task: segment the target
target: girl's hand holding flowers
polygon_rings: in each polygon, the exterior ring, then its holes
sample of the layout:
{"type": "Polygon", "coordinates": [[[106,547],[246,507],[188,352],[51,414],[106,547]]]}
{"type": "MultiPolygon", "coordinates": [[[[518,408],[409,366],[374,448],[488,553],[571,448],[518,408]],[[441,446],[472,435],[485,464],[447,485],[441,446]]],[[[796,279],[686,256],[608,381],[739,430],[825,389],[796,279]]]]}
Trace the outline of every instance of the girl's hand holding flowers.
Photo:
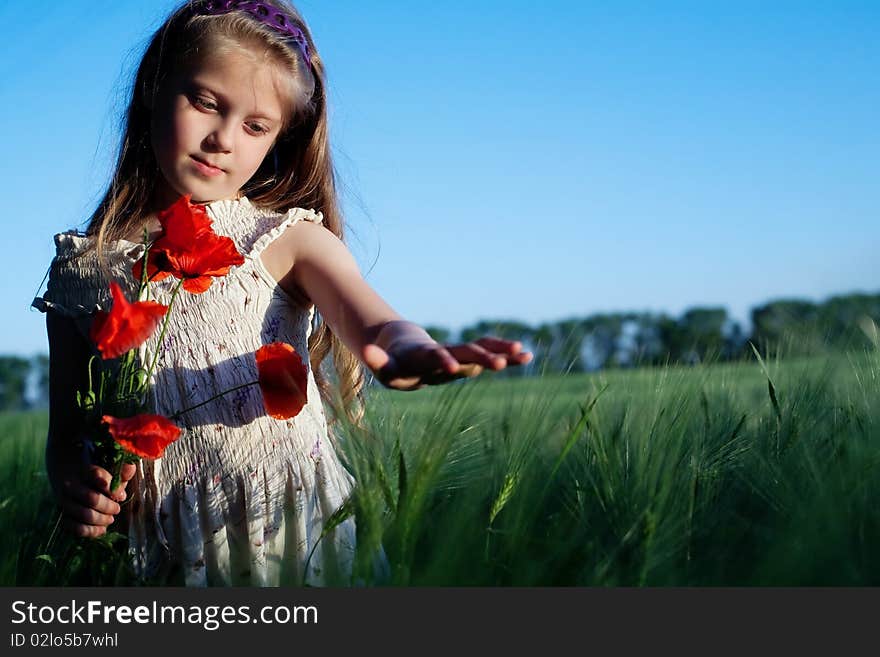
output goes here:
{"type": "Polygon", "coordinates": [[[133,464],[124,464],[119,475],[120,483],[114,491],[110,490],[111,475],[106,469],[94,464],[90,465],[67,462],[57,462],[50,466],[49,479],[53,486],[53,492],[62,510],[62,528],[77,537],[94,538],[104,535],[121,509],[121,505],[127,497],[126,486],[137,470],[133,464]]]}

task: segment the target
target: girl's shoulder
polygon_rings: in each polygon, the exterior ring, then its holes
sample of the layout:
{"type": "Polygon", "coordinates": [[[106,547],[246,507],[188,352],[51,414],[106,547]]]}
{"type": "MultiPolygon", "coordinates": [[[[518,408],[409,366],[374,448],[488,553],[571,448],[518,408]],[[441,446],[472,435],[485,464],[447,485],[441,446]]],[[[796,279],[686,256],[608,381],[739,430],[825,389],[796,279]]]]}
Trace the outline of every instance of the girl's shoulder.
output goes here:
{"type": "Polygon", "coordinates": [[[215,201],[206,205],[209,215],[224,228],[239,229],[246,231],[257,229],[262,226],[289,220],[294,221],[302,220],[317,223],[321,223],[324,219],[322,213],[311,209],[297,207],[281,210],[262,205],[244,196],[238,199],[215,201]]]}
{"type": "Polygon", "coordinates": [[[75,230],[69,230],[55,235],[53,239],[56,252],[49,269],[49,287],[57,289],[76,288],[91,288],[96,285],[106,287],[108,277],[121,279],[130,278],[129,274],[135,262],[140,259],[144,249],[144,245],[122,239],[105,242],[99,254],[94,237],[75,230]]]}
{"type": "MultiPolygon", "coordinates": [[[[92,236],[75,229],[71,229],[54,235],[55,255],[53,263],[68,264],[73,267],[87,269],[96,265],[99,259],[96,238],[92,236]]],[[[100,253],[111,267],[120,263],[124,260],[132,261],[138,258],[142,252],[143,244],[126,239],[106,240],[100,253]]]]}
{"type": "Polygon", "coordinates": [[[217,201],[207,205],[208,214],[214,221],[214,228],[217,233],[232,238],[241,254],[252,259],[261,254],[265,249],[291,226],[301,221],[319,224],[323,221],[323,213],[310,209],[296,207],[285,210],[278,210],[258,205],[246,197],[235,200],[217,201]]]}
{"type": "Polygon", "coordinates": [[[54,235],[56,254],[50,265],[46,290],[43,295],[34,298],[31,306],[42,312],[49,312],[75,320],[81,333],[86,336],[90,319],[96,311],[108,309],[112,302],[108,282],[113,279],[120,283],[129,298],[134,294],[133,277],[129,274],[131,266],[138,259],[140,245],[118,242],[106,245],[100,260],[92,237],[75,230],[70,230],[54,235]]]}

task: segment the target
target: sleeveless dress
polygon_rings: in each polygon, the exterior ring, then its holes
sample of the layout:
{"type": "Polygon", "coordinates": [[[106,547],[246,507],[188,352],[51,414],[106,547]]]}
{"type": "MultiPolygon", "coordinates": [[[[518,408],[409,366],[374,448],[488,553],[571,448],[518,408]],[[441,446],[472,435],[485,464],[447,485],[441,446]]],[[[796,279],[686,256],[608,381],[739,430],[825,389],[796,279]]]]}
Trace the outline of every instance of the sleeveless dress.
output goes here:
{"type": "MultiPolygon", "coordinates": [[[[261,252],[288,227],[299,221],[322,222],[322,214],[299,208],[282,213],[255,207],[247,198],[211,202],[206,207],[216,233],[230,237],[246,260],[197,296],[181,289],[174,302],[153,379],[152,412],[167,415],[195,405],[222,391],[257,380],[254,352],[262,345],[281,340],[294,346],[308,369],[307,405],[291,420],[276,420],[265,414],[259,385],[245,387],[181,416],[177,421],[183,432],[160,459],[140,461],[136,476],[129,484],[129,553],[137,576],[155,577],[172,569],[183,577],[173,582],[190,586],[225,585],[349,585],[355,550],[355,523],[351,516],[320,538],[326,521],[345,501],[355,482],[337,455],[308,357],[307,342],[312,329],[314,306],[303,307],[278,285],[259,259],[261,252]]],[[[94,310],[109,308],[110,292],[93,251],[79,258],[89,239],[73,231],[55,235],[57,253],[52,262],[46,294],[33,302],[40,310],[58,312],[74,319],[80,331],[86,336],[94,310]]],[[[132,301],[138,288],[130,269],[143,252],[143,245],[121,239],[111,244],[107,255],[111,273],[132,301]]],[[[150,283],[152,299],[168,305],[176,278],[150,283]]],[[[141,349],[140,357],[156,353],[158,330],[141,349]]]]}

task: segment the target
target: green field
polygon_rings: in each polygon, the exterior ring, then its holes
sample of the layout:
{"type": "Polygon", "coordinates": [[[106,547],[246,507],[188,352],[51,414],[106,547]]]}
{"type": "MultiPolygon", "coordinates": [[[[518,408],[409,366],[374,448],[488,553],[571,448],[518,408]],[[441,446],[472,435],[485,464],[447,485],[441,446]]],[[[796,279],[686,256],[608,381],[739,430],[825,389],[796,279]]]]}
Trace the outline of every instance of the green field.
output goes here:
{"type": "MultiPolygon", "coordinates": [[[[369,556],[381,542],[392,566],[391,585],[537,586],[878,585],[880,576],[880,513],[873,501],[880,488],[880,356],[875,352],[807,359],[675,367],[521,379],[491,377],[410,393],[374,392],[361,428],[344,430],[340,447],[359,483],[350,511],[357,516],[360,578],[370,583],[369,556]]],[[[52,532],[56,516],[43,472],[42,457],[47,421],[44,413],[0,415],[0,519],[9,534],[0,544],[0,585],[129,584],[111,543],[80,542],[52,532]]]]}

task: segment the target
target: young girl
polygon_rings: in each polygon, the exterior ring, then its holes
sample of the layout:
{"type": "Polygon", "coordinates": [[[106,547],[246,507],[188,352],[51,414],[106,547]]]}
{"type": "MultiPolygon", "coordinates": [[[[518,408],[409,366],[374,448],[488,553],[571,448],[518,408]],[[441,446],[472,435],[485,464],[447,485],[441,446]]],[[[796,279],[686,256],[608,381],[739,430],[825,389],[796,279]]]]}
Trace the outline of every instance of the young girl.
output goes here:
{"type": "MultiPolygon", "coordinates": [[[[81,537],[100,537],[126,507],[131,559],[139,575],[172,577],[189,585],[349,582],[355,546],[354,520],[344,521],[319,542],[323,524],[351,492],[353,480],[333,450],[321,399],[330,392],[319,365],[331,352],[342,400],[356,405],[362,381],[362,362],[383,385],[404,391],[529,361],[518,343],[488,337],[466,344],[442,345],[399,315],[365,283],[344,243],[328,138],[325,71],[308,29],[294,8],[279,0],[248,2],[195,0],[178,8],[154,35],[138,68],[115,176],[84,233],[59,233],[46,294],[34,304],[46,311],[50,348],[50,424],[46,464],[68,530],[81,537]],[[283,340],[308,357],[308,404],[295,418],[282,422],[266,416],[258,389],[250,386],[182,416],[183,432],[159,459],[125,467],[119,488],[109,491],[110,473],[94,464],[84,465],[73,445],[82,423],[73,396],[82,386],[92,348],[86,338],[95,310],[110,307],[109,280],[116,280],[132,299],[137,288],[131,267],[142,254],[145,228],[151,239],[161,233],[156,213],[183,195],[206,207],[216,232],[232,238],[245,261],[203,293],[177,297],[163,344],[154,335],[146,348],[160,351],[151,411],[166,415],[256,378],[252,353],[263,344],[283,340]],[[316,308],[320,321],[312,332],[316,308]]],[[[154,299],[168,305],[173,280],[150,284],[154,299]]]]}

